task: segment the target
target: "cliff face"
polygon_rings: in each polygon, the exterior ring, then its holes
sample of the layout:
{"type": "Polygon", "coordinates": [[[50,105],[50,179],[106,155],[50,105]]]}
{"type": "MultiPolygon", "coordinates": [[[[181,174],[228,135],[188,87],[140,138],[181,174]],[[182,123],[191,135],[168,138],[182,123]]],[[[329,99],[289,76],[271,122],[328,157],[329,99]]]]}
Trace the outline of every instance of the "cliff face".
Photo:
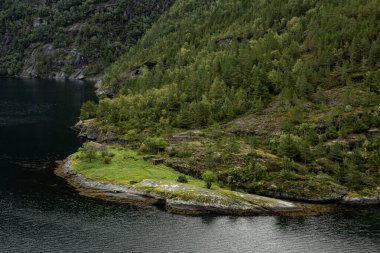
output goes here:
{"type": "Polygon", "coordinates": [[[69,1],[30,1],[20,0],[16,1],[6,0],[0,4],[0,75],[8,76],[79,79],[92,78],[97,78],[104,69],[113,62],[138,40],[159,16],[165,10],[170,6],[172,0],[164,0],[156,1],[152,0],[132,1],[125,0],[69,1]]]}

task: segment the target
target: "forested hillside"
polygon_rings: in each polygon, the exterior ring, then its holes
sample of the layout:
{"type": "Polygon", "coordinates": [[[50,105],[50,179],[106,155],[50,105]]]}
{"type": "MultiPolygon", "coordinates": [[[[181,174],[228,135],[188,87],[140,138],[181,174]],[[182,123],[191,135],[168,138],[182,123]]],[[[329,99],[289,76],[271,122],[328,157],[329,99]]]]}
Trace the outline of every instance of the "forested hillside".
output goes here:
{"type": "Polygon", "coordinates": [[[104,68],[113,62],[121,55],[127,51],[128,47],[135,43],[170,4],[171,0],[143,0],[139,1],[123,0],[36,0],[32,1],[26,0],[1,0],[0,5],[0,75],[15,76],[65,78],[78,79],[95,76],[102,72],[104,68]]]}
{"type": "Polygon", "coordinates": [[[97,124],[104,130],[120,134],[131,145],[143,152],[160,153],[172,167],[196,176],[209,169],[216,173],[221,184],[251,192],[303,200],[330,201],[341,198],[348,193],[369,195],[379,191],[380,171],[380,6],[380,0],[319,0],[225,1],[177,0],[173,5],[133,47],[108,69],[102,83],[102,90],[116,97],[102,99],[99,105],[85,104],[82,110],[82,120],[96,117],[97,124]]]}

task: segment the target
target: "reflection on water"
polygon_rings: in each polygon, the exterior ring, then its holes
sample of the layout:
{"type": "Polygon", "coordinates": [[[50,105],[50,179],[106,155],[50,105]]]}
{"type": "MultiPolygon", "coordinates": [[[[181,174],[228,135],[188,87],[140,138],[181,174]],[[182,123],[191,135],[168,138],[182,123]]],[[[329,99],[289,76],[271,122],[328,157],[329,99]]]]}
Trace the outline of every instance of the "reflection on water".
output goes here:
{"type": "Polygon", "coordinates": [[[353,211],[340,214],[306,217],[192,217],[173,215],[160,211],[153,207],[132,206],[107,203],[78,196],[60,179],[53,175],[52,170],[55,160],[63,158],[81,145],[70,127],[76,122],[81,102],[94,98],[91,86],[82,83],[30,80],[0,79],[0,252],[172,252],[359,252],[378,252],[380,248],[380,211],[374,208],[360,211],[353,211]]]}

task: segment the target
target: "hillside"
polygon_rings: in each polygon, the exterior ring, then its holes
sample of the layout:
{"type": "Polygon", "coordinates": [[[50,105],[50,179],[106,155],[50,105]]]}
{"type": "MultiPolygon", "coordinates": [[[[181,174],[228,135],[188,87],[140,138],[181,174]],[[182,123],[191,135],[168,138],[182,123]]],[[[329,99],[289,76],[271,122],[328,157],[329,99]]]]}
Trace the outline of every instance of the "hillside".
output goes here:
{"type": "Polygon", "coordinates": [[[139,148],[141,152],[155,153],[166,159],[166,163],[177,170],[198,177],[205,171],[211,169],[217,174],[220,185],[249,192],[292,199],[321,202],[336,201],[348,196],[376,196],[380,190],[380,69],[380,0],[320,1],[313,0],[233,1],[178,0],[159,19],[146,34],[107,70],[102,82],[101,91],[114,98],[103,98],[98,105],[87,103],[82,108],[81,120],[96,119],[82,123],[82,135],[92,129],[92,137],[101,140],[121,139],[131,147],[139,148]]]}
{"type": "Polygon", "coordinates": [[[40,77],[80,79],[98,76],[105,68],[113,62],[138,40],[165,9],[170,6],[171,0],[162,0],[158,1],[150,0],[135,1],[125,0],[36,0],[32,1],[22,0],[5,0],[0,2],[0,76],[40,77]]]}

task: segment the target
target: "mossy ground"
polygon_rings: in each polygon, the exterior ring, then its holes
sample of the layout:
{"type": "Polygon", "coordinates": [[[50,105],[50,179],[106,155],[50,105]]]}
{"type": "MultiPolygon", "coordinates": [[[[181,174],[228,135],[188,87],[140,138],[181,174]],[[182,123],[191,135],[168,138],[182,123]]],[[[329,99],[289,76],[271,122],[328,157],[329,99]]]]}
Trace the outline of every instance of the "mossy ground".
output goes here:
{"type": "MultiPolygon", "coordinates": [[[[109,164],[105,164],[100,154],[98,153],[96,158],[90,161],[89,159],[83,158],[81,150],[73,155],[73,170],[78,173],[82,174],[89,179],[98,181],[130,186],[145,179],[160,180],[167,180],[172,182],[176,182],[181,173],[162,164],[158,165],[154,165],[151,163],[143,160],[143,156],[134,151],[118,147],[109,147],[109,150],[113,155],[109,164]]],[[[204,182],[191,177],[187,176],[188,184],[199,186],[204,186],[204,182]]]]}

